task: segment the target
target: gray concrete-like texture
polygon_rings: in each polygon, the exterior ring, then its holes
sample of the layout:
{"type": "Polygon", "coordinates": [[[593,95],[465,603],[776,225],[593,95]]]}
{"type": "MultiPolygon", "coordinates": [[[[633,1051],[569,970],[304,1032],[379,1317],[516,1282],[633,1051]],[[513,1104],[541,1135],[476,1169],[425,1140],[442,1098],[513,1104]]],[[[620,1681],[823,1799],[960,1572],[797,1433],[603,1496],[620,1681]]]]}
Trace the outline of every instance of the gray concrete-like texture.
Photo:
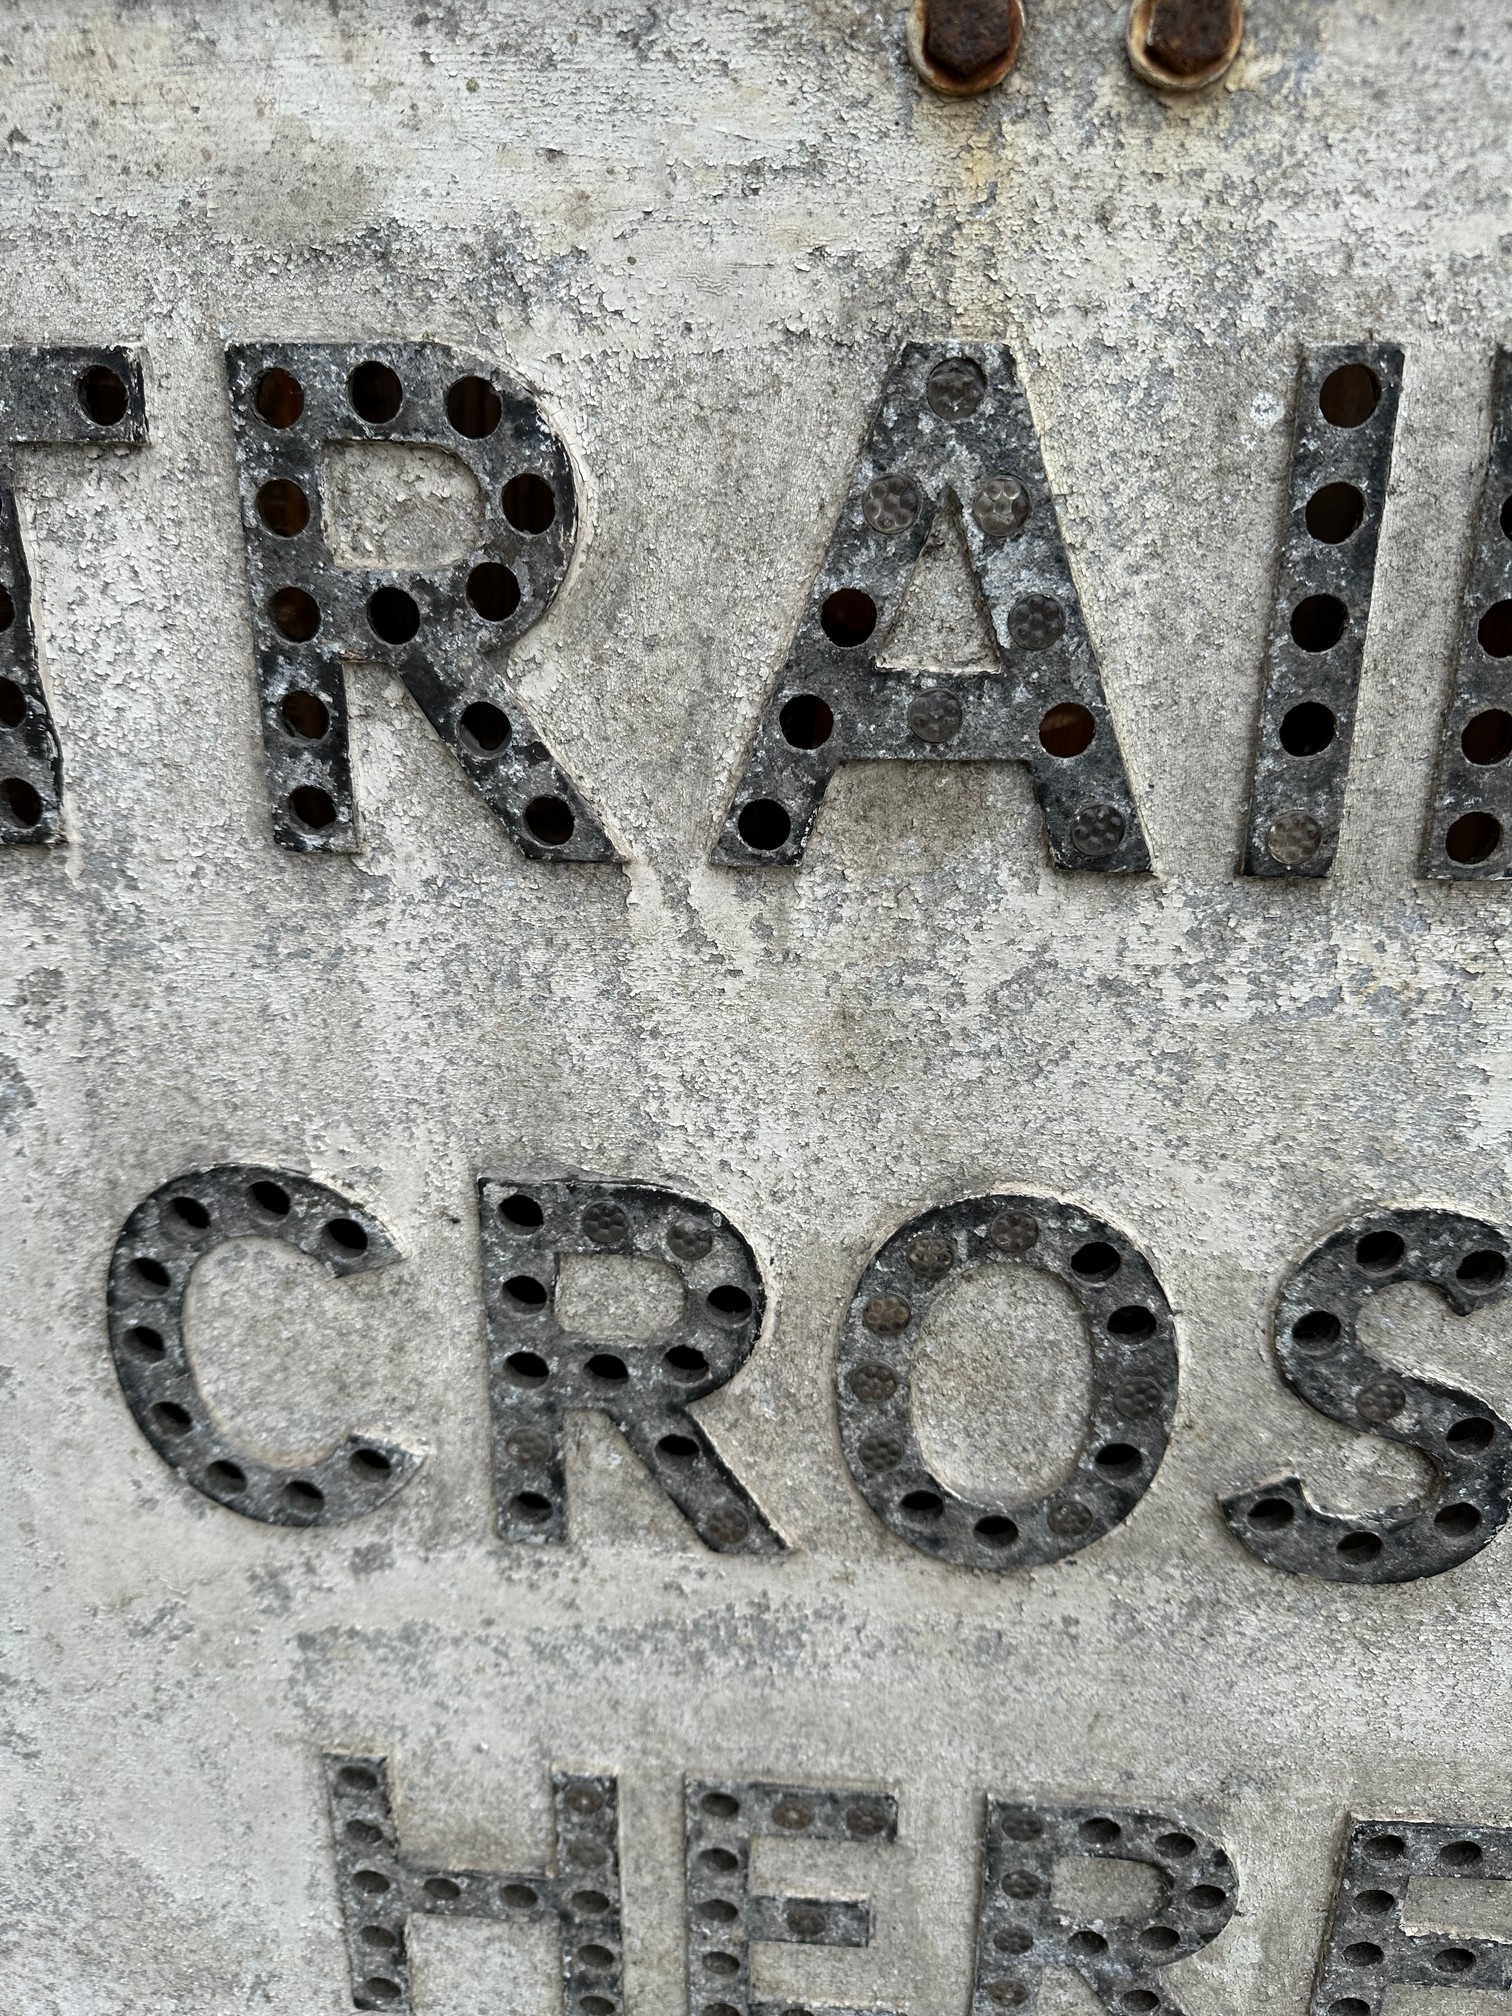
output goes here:
{"type": "MultiPolygon", "coordinates": [[[[1512,326],[1508,1],[1254,0],[1239,61],[1213,92],[1169,104],[1133,77],[1105,0],[1032,0],[1019,68],[983,99],[933,98],[907,62],[902,8],[842,0],[168,7],[42,4],[12,12],[0,56],[6,343],[128,343],[144,350],[149,443],[16,452],[44,680],[65,754],[64,846],[0,849],[0,1497],[0,2005],[19,2016],[337,2016],[352,2006],[321,1753],[387,1757],[406,1854],[437,1865],[545,1869],[553,1771],[619,1775],[627,2006],[637,2016],[684,2009],[681,1777],[868,1788],[897,1797],[896,1843],[757,1844],[759,1884],[874,1900],[869,1948],[760,1947],[760,1997],[967,2016],[984,1798],[1179,1808],[1239,1866],[1233,1921],[1169,1979],[1188,2016],[1302,2016],[1348,1811],[1509,1824],[1509,1539],[1438,1579],[1358,1588],[1280,1574],[1235,1543],[1217,1497],[1284,1471],[1341,1509],[1421,1489],[1420,1460],[1313,1416],[1278,1379],[1268,1315],[1288,1272],[1336,1223],[1379,1204],[1430,1205],[1511,1223],[1512,1011],[1505,888],[1416,879],[1499,343],[1512,326]],[[452,342],[536,387],[580,470],[584,525],[572,573],[510,672],[628,859],[624,868],[527,862],[387,672],[348,667],[359,852],[315,858],[273,844],[265,787],[223,346],[375,337],[452,342]],[[800,871],[730,872],[706,857],[898,344],[955,336],[1014,348],[1157,872],[1143,879],[1054,871],[1021,769],[858,765],[831,785],[800,871]],[[1168,1456],[1128,1520],[1049,1567],[988,1575],[928,1560],[873,1519],[842,1459],[831,1374],[849,1297],[867,1257],[909,1216],[992,1189],[1069,1199],[1138,1242],[1172,1303],[1182,1382],[1168,1456]],[[699,1418],[788,1546],[779,1557],[708,1551],[602,1418],[568,1423],[569,1542],[510,1546],[494,1535],[476,1181],[583,1173],[704,1196],[751,1242],[768,1296],[751,1359],[699,1418]],[[1235,879],[1303,346],[1398,342],[1405,374],[1337,866],[1305,886],[1235,879]],[[243,1446],[284,1463],[361,1431],[424,1454],[410,1484],[355,1523],[302,1530],[246,1520],[185,1485],[133,1423],[107,1349],[105,1276],[122,1222],[176,1172],[237,1161],[301,1170],[361,1204],[394,1238],[398,1264],[339,1280],[285,1243],[222,1246],[195,1270],[184,1325],[204,1395],[243,1446]]],[[[1009,1499],[1053,1486],[1077,1444],[1091,1361],[1066,1289],[1006,1263],[930,1309],[917,1402],[929,1462],[953,1489],[1009,1499]]],[[[535,2016],[560,1994],[553,1932],[423,1918],[410,1933],[416,2016],[535,2016]]],[[[473,500],[453,474],[347,456],[332,481],[353,562],[466,546],[473,500]]],[[[1402,1286],[1374,1298],[1361,1325],[1378,1355],[1512,1408],[1505,1317],[1402,1286]]],[[[679,1285],[583,1257],[562,1285],[579,1328],[656,1327],[679,1285]]],[[[941,548],[895,650],[969,664],[982,641],[941,548]]]]}

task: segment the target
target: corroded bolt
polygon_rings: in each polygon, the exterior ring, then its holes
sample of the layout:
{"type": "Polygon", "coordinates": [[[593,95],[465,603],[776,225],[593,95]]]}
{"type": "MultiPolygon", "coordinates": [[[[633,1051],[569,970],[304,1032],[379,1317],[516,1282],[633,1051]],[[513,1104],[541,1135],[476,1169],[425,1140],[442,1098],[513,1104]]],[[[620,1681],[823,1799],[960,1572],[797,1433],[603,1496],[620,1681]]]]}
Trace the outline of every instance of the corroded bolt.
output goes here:
{"type": "Polygon", "coordinates": [[[713,1244],[713,1233],[708,1227],[691,1220],[673,1220],[666,1230],[666,1243],[671,1252],[686,1263],[692,1263],[707,1254],[713,1244]]]}
{"type": "Polygon", "coordinates": [[[972,96],[996,85],[1011,71],[1017,58],[1023,29],[1022,0],[914,0],[907,25],[910,55],[923,80],[945,95],[972,96]]]}
{"type": "Polygon", "coordinates": [[[1049,594],[1034,592],[1019,597],[1011,607],[1008,616],[1008,629],[1013,643],[1021,650],[1035,652],[1049,648],[1063,637],[1065,629],[1065,614],[1063,606],[1057,598],[1049,594]]]}
{"type": "Polygon", "coordinates": [[[1047,1517],[1047,1524],[1052,1532],[1063,1538],[1074,1538],[1088,1531],[1093,1522],[1093,1516],[1089,1509],[1078,1500],[1068,1499],[1052,1504],[1047,1517]]]}
{"type": "Polygon", "coordinates": [[[906,1451],[901,1437],[889,1431],[878,1431],[862,1438],[858,1446],[858,1456],[864,1467],[871,1472],[884,1473],[898,1467],[906,1451]]]}
{"type": "Polygon", "coordinates": [[[1039,1225],[1031,1218],[1005,1210],[994,1219],[988,1229],[988,1237],[998,1250],[1013,1255],[1020,1255],[1029,1251],[1037,1242],[1039,1235],[1039,1225]]]}
{"type": "Polygon", "coordinates": [[[866,1363],[857,1367],[850,1373],[848,1382],[853,1393],[865,1404],[878,1404],[891,1398],[897,1389],[897,1377],[888,1367],[875,1363],[866,1363]]]}
{"type": "Polygon", "coordinates": [[[1407,1391],[1398,1381],[1387,1378],[1379,1378],[1368,1381],[1361,1388],[1357,1396],[1357,1409],[1365,1419],[1377,1422],[1385,1422],[1401,1412],[1407,1404],[1407,1391]]]}
{"type": "Polygon", "coordinates": [[[1228,70],[1238,52],[1243,33],[1243,0],[1136,0],[1129,17],[1127,44],[1132,66],[1145,81],[1173,90],[1197,90],[1214,83],[1228,70]]]}

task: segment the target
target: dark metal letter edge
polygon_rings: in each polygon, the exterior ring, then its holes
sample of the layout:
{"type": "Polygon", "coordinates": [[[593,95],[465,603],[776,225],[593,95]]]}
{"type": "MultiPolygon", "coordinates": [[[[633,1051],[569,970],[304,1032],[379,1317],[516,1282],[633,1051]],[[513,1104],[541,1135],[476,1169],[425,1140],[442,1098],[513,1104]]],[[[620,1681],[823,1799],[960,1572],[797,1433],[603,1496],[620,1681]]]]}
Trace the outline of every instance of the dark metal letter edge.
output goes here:
{"type": "Polygon", "coordinates": [[[1058,1560],[1087,1546],[1123,1522],[1148,1489],[1165,1454],[1177,1404],[1179,1374],[1171,1307],[1148,1261],[1128,1237],[1076,1207],[1043,1196],[992,1194],[959,1201],[918,1215],[890,1237],[860,1276],[845,1322],[835,1372],[840,1429],[846,1459],[857,1485],[882,1524],[912,1547],[962,1567],[999,1573],[1058,1560]],[[911,1403],[911,1377],[920,1329],[932,1301],[953,1280],[1016,1260],[1043,1269],[1065,1284],[1081,1306],[1093,1358],[1088,1418],[1067,1481],[1035,1501],[1022,1504],[971,1502],[931,1473],[918,1442],[911,1403]]]}
{"type": "Polygon", "coordinates": [[[577,535],[576,489],[568,455],[530,391],[488,364],[434,343],[232,345],[227,360],[274,833],[280,844],[298,851],[353,851],[356,842],[343,659],[374,661],[393,669],[522,853],[542,861],[614,862],[620,858],[592,807],[547,745],[507,675],[510,649],[545,614],[566,573],[577,535]],[[337,565],[323,529],[322,448],[336,442],[394,442],[445,449],[472,470],[482,494],[484,531],[480,546],[455,562],[422,569],[361,569],[337,565]]]}
{"type": "Polygon", "coordinates": [[[1424,850],[1423,875],[1443,879],[1504,879],[1512,874],[1512,849],[1507,842],[1512,823],[1512,572],[1512,349],[1497,352],[1493,378],[1491,433],[1471,563],[1460,612],[1456,673],[1445,713],[1433,805],[1424,850]]]}
{"type": "Polygon", "coordinates": [[[1487,1222],[1436,1209],[1397,1209],[1360,1216],[1315,1247],[1283,1287],[1274,1316],[1273,1344],[1285,1384],[1317,1412],[1359,1433],[1376,1435],[1418,1450],[1433,1468],[1435,1480],[1421,1497],[1351,1517],[1322,1511],[1295,1475],[1249,1488],[1221,1500],[1224,1515],[1239,1541],[1274,1568],[1343,1582],[1390,1583],[1439,1574],[1473,1557],[1503,1528],[1512,1502],[1512,1428],[1481,1398],[1393,1368],[1365,1352],[1356,1341],[1359,1314],[1372,1293],[1403,1281],[1436,1285],[1457,1315],[1506,1299],[1509,1284],[1507,1237],[1487,1222]]]}
{"type": "Polygon", "coordinates": [[[555,1917],[561,1937],[562,2009],[569,2016],[616,2016],[623,2006],[620,1882],[616,1778],[553,1772],[556,1873],[511,1874],[420,1864],[403,1853],[391,1806],[387,1761],[384,1757],[328,1754],[324,1761],[336,1860],[336,1872],[355,2008],[412,2016],[413,2006],[407,1931],[409,1918],[419,1915],[492,1920],[528,1926],[555,1917]]]}
{"type": "Polygon", "coordinates": [[[561,1438],[564,1415],[575,1408],[605,1412],[708,1548],[727,1553],[772,1554],[785,1545],[743,1484],[721,1457],[689,1407],[729,1382],[751,1354],[761,1327],[766,1298],[760,1270],[748,1242],[728,1220],[702,1200],[638,1184],[568,1179],[540,1180],[479,1179],[498,1529],[503,1539],[531,1543],[561,1542],[567,1535],[567,1502],[561,1438]],[[559,1264],[563,1256],[617,1253],[663,1262],[679,1275],[686,1295],[681,1320],[673,1331],[657,1339],[577,1336],[561,1328],[554,1309],[559,1264]]]}
{"type": "Polygon", "coordinates": [[[409,1482],[423,1458],[381,1437],[349,1433],[339,1445],[307,1463],[288,1467],[262,1462],[239,1447],[216,1419],[200,1388],[185,1344],[183,1313],[189,1278],[197,1261],[229,1239],[253,1237],[283,1240],[316,1260],[336,1277],[381,1270],[399,1257],[391,1239],[375,1218],[342,1194],[305,1176],[279,1168],[234,1164],[185,1173],[151,1193],[126,1219],[111,1258],[108,1294],[109,1337],[116,1370],[132,1414],[157,1453],[194,1488],[228,1509],[262,1522],[300,1527],[321,1526],[359,1518],[391,1498],[409,1482]]]}
{"type": "Polygon", "coordinates": [[[120,347],[37,346],[0,348],[0,844],[47,844],[61,838],[62,757],[40,675],[33,614],[33,583],[20,528],[9,448],[15,443],[137,445],[148,439],[140,357],[120,347]]]}
{"type": "Polygon", "coordinates": [[[1238,1901],[1238,1874],[1223,1847],[1179,1814],[1112,1807],[1014,1802],[992,1798],[987,1809],[972,2016],[1000,2016],[1004,2009],[1036,2005],[1045,1967],[1070,1968],[1116,2016],[1163,2011],[1165,2016],[1181,2016],[1180,2006],[1159,1978],[1159,1970],[1206,1947],[1225,1929],[1238,1901]],[[1161,1894],[1148,1917],[1082,1920],[1053,1908],[1052,1879],[1056,1860],[1076,1856],[1108,1857],[1141,1863],[1155,1872],[1161,1894]]]}
{"type": "Polygon", "coordinates": [[[1146,871],[1149,853],[1058,524],[1030,407],[1011,352],[1002,346],[910,343],[894,366],[779,679],[768,697],[712,858],[731,867],[799,863],[830,777],[843,762],[868,759],[1022,761],[1030,767],[1052,857],[1061,867],[1120,872],[1146,871]],[[887,668],[877,662],[940,507],[957,511],[999,663],[987,676],[887,668]]]}
{"type": "Polygon", "coordinates": [[[1282,538],[1252,767],[1249,815],[1242,874],[1259,877],[1324,877],[1330,872],[1336,853],[1356,717],[1357,696],[1373,590],[1379,534],[1385,506],[1403,367],[1403,350],[1384,343],[1318,346],[1305,352],[1298,376],[1288,511],[1282,538]]]}

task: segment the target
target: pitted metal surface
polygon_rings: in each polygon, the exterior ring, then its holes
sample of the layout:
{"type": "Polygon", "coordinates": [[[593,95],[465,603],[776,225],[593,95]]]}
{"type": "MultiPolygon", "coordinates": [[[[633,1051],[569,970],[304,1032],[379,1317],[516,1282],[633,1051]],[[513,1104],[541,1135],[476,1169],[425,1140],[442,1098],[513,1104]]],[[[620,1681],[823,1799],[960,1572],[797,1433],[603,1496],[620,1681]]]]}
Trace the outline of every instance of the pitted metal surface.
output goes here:
{"type": "Polygon", "coordinates": [[[747,1489],[718,1451],[690,1408],[729,1382],[749,1357],[761,1329],[767,1296],[749,1243],[717,1210],[700,1200],[634,1183],[488,1179],[478,1182],[487,1309],[498,1531],[505,1540],[560,1543],[568,1536],[567,1487],[562,1447],[563,1417],[575,1410],[599,1411],[609,1417],[709,1549],[769,1555],[784,1545],[747,1489]],[[575,1335],[561,1326],[554,1303],[562,1257],[608,1254],[661,1262],[674,1270],[685,1290],[682,1317],[674,1329],[653,1340],[575,1335]]]}
{"type": "MultiPolygon", "coordinates": [[[[866,1899],[827,1896],[771,1895],[751,1890],[751,1851],[757,1841],[852,1843],[883,1848],[897,1839],[897,1806],[892,1795],[871,1791],[762,1782],[689,1779],[684,1790],[689,2016],[779,2016],[784,2004],[753,1997],[751,1943],[865,1947],[872,1936],[871,1911],[866,1899]]],[[[823,2016],[860,2016],[860,2012],[825,2003],[823,2016]]],[[[868,2009],[865,2016],[886,2016],[882,2010],[868,2009]]]]}
{"type": "Polygon", "coordinates": [[[883,1525],[913,1548],[959,1566],[1001,1572],[1059,1560],[1091,1544],[1126,1519],[1153,1481],[1166,1449],[1177,1404],[1179,1375],[1171,1309],[1149,1263],[1130,1239],[1083,1210],[1043,1196],[994,1194],[967,1199],[921,1214],[892,1235],[867,1266],[853,1294],[836,1361],[836,1391],[844,1452],[856,1484],[883,1525]],[[918,1440],[911,1392],[919,1326],[934,1299],[984,1268],[1016,1263],[1043,1269],[1068,1287],[1081,1308],[1092,1358],[1090,1405],[1065,1483],[1030,1503],[973,1502],[931,1473],[918,1440]]]}
{"type": "Polygon", "coordinates": [[[1258,876],[1326,876],[1333,866],[1349,773],[1359,686],[1375,578],[1376,558],[1387,494],[1403,370],[1403,351],[1396,346],[1331,344],[1308,350],[1298,371],[1289,500],[1283,532],[1253,762],[1248,827],[1242,873],[1258,876]]]}
{"type": "Polygon", "coordinates": [[[617,1781],[613,1777],[554,1772],[552,1777],[555,1838],[555,1869],[508,1874],[422,1861],[405,1852],[395,1820],[386,1757],[335,1753],[324,1758],[336,1877],[349,1963],[352,2005],[361,2010],[415,2011],[407,1928],[416,1916],[496,1921],[520,1929],[554,1918],[560,1936],[562,2016],[618,2016],[623,2007],[617,1781]]]}
{"type": "Polygon", "coordinates": [[[1512,873],[1512,850],[1506,839],[1512,823],[1512,681],[1508,661],[1512,659],[1512,350],[1498,349],[1492,375],[1490,436],[1472,540],[1470,563],[1460,609],[1455,668],[1445,713],[1434,796],[1424,845],[1423,874],[1436,878],[1500,880],[1512,873]]]}
{"type": "MultiPolygon", "coordinates": [[[[1512,1990],[1512,1942],[1455,1931],[1408,1930],[1409,1886],[1414,1878],[1438,1883],[1464,1880],[1479,1886],[1512,1880],[1512,1829],[1503,1826],[1382,1818],[1350,1821],[1311,2003],[1311,2016],[1379,2016],[1395,1987],[1466,1993],[1512,1990]]],[[[1471,1896],[1464,1907],[1473,1923],[1477,1905],[1471,1896]]]]}
{"type": "Polygon", "coordinates": [[[349,1433],[340,1445],[298,1465],[279,1466],[258,1460],[237,1442],[230,1427],[218,1420],[199,1386],[185,1329],[183,1303],[197,1262],[228,1240],[255,1238],[284,1241],[338,1277],[381,1270],[400,1258],[389,1234],[371,1213],[330,1187],[289,1170],[245,1163],[185,1172],[139,1203],[121,1229],[111,1261],[108,1295],[110,1349],[125,1398],[138,1425],[160,1457],[199,1492],[248,1518],[281,1525],[318,1526],[364,1517],[405,1487],[424,1459],[382,1436],[349,1433]]]}
{"type": "Polygon", "coordinates": [[[228,347],[226,365],[237,440],[239,483],[274,832],[281,844],[302,851],[352,851],[357,845],[344,660],[373,660],[398,672],[414,700],[521,851],[532,859],[611,862],[619,857],[592,808],[552,753],[508,675],[509,652],[547,611],[565,575],[577,537],[577,489],[567,453],[530,392],[498,369],[443,345],[391,342],[350,345],[268,343],[228,347]],[[444,449],[473,471],[483,498],[483,539],[476,549],[443,569],[344,568],[334,559],[324,523],[321,450],[340,442],[383,442],[444,449]]]}
{"type": "Polygon", "coordinates": [[[1052,858],[1060,867],[1135,872],[1149,868],[1149,853],[1065,549],[1027,396],[1012,352],[999,346],[909,343],[894,365],[782,671],[764,709],[712,858],[735,867],[800,862],[826,790],[839,765],[862,760],[1022,761],[1030,770],[1052,858]],[[938,511],[956,513],[998,662],[985,676],[888,666],[885,647],[938,511]]]}
{"type": "Polygon", "coordinates": [[[1239,1875],[1224,1848],[1182,1814],[1104,1805],[1021,1803],[995,1797],[987,1800],[972,2016],[996,2016],[1005,2009],[1037,2007],[1046,1968],[1070,1968],[1116,2016],[1182,2016],[1181,2005],[1161,1971],[1212,1943],[1226,1928],[1239,1901],[1239,1875]],[[1075,1915],[1055,1907],[1054,1874],[1058,1861],[1083,1856],[1143,1864],[1155,1877],[1159,1892],[1148,1914],[1138,1918],[1075,1915]]]}
{"type": "Polygon", "coordinates": [[[138,356],[117,346],[97,348],[68,345],[0,348],[0,844],[44,844],[61,838],[63,758],[40,670],[33,608],[34,586],[17,509],[13,456],[6,451],[19,444],[136,445],[148,439],[141,364],[138,356]]]}
{"type": "Polygon", "coordinates": [[[1238,1539],[1273,1566],[1339,1581],[1387,1583],[1440,1574],[1477,1554],[1501,1531],[1512,1505],[1512,1427],[1478,1396],[1386,1365],[1358,1344],[1357,1325],[1368,1299],[1406,1281],[1433,1285],[1459,1317],[1503,1300],[1512,1286],[1507,1235],[1489,1223],[1438,1210],[1387,1210],[1353,1220],[1315,1247],[1286,1283],[1276,1305],[1272,1342],[1283,1379],[1311,1408],[1359,1433],[1380,1436],[1418,1450],[1435,1473],[1432,1487],[1418,1498],[1351,1517],[1322,1509],[1295,1475],[1224,1497],[1222,1509],[1238,1539]]]}

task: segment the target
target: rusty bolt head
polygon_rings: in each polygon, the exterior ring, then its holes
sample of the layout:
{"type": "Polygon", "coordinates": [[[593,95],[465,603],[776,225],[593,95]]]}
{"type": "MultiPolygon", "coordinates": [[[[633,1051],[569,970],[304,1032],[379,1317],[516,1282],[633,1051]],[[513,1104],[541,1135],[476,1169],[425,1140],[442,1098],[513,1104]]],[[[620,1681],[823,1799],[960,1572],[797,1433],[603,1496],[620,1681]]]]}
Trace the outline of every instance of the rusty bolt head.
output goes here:
{"type": "Polygon", "coordinates": [[[1192,77],[1221,60],[1229,46],[1240,11],[1239,0],[1155,0],[1146,37],[1146,53],[1163,67],[1182,77],[1192,77]]]}
{"type": "Polygon", "coordinates": [[[988,1237],[998,1250],[1013,1256],[1028,1253],[1038,1241],[1039,1228],[1034,1219],[1005,1210],[994,1219],[988,1229],[988,1237]]]}
{"type": "Polygon", "coordinates": [[[1148,82],[1179,90],[1200,89],[1218,80],[1231,65],[1243,36],[1243,0],[1136,0],[1130,12],[1127,45],[1135,70],[1148,82]]]}
{"type": "Polygon", "coordinates": [[[1357,1393],[1357,1407],[1362,1417],[1381,1424],[1393,1418],[1406,1407],[1408,1397],[1405,1387],[1398,1381],[1388,1378],[1378,1378],[1366,1382],[1357,1393]]]}
{"type": "Polygon", "coordinates": [[[625,1211],[618,1205],[608,1199],[599,1199],[589,1204],[582,1216],[582,1231],[594,1245],[610,1248],[622,1245],[629,1236],[629,1219],[625,1211]]]}
{"type": "Polygon", "coordinates": [[[911,52],[922,76],[936,88],[952,95],[970,95],[991,87],[1009,73],[1017,57],[1023,26],[1022,0],[916,0],[910,35],[911,52]]]}

